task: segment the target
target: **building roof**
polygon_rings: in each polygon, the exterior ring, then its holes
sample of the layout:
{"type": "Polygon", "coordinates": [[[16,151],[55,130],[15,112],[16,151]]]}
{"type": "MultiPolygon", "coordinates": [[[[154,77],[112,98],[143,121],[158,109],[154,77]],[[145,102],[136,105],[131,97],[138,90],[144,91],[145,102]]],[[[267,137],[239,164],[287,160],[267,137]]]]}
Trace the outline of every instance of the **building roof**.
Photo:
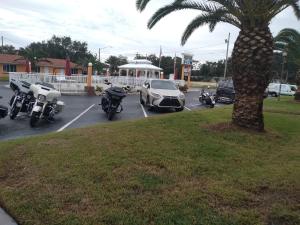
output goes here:
{"type": "Polygon", "coordinates": [[[26,60],[21,56],[20,55],[4,54],[0,54],[0,63],[3,64],[24,64],[24,65],[26,64],[26,60]]]}
{"type": "Polygon", "coordinates": [[[159,71],[164,69],[162,69],[153,65],[152,64],[150,61],[146,60],[133,60],[132,62],[131,60],[129,64],[127,64],[117,67],[120,69],[130,69],[147,70],[155,70],[159,71]]]}
{"type": "MultiPolygon", "coordinates": [[[[26,59],[24,59],[24,57],[19,55],[5,54],[0,54],[0,62],[1,64],[5,64],[26,65],[26,59]]],[[[37,64],[38,66],[49,67],[61,68],[65,68],[66,64],[66,59],[45,58],[44,58],[42,59],[40,59],[37,64]]],[[[70,62],[70,67],[73,68],[81,68],[81,66],[72,62],[70,62]]]]}

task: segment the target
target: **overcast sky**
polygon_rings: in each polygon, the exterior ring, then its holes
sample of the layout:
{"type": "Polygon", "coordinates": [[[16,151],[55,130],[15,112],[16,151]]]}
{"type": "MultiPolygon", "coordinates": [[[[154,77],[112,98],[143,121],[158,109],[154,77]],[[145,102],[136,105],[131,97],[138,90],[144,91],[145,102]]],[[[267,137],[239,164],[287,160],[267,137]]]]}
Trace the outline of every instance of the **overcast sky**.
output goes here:
{"type": "MultiPolygon", "coordinates": [[[[195,32],[184,47],[179,46],[182,33],[187,25],[199,12],[191,11],[192,10],[176,12],[162,19],[152,30],[148,30],[146,26],[148,20],[153,13],[162,5],[172,2],[172,0],[152,0],[149,5],[143,13],[137,12],[135,5],[136,0],[24,0],[1,0],[0,9],[0,35],[4,37],[4,44],[11,44],[17,47],[23,47],[34,41],[40,41],[49,39],[54,34],[60,36],[69,36],[74,40],[78,40],[87,42],[89,46],[89,50],[96,54],[99,48],[104,48],[101,53],[101,57],[106,58],[110,55],[124,55],[131,59],[138,52],[141,54],[159,54],[160,44],[162,47],[163,55],[170,55],[174,56],[175,52],[179,55],[183,52],[189,52],[194,54],[194,59],[202,61],[224,59],[226,52],[226,45],[224,41],[230,31],[231,35],[230,53],[233,47],[233,44],[238,34],[238,29],[232,26],[221,23],[217,25],[216,29],[213,33],[209,33],[208,27],[202,27],[195,32]]],[[[274,36],[282,29],[288,27],[300,30],[300,23],[296,19],[290,8],[277,16],[271,23],[271,30],[274,36]]]]}

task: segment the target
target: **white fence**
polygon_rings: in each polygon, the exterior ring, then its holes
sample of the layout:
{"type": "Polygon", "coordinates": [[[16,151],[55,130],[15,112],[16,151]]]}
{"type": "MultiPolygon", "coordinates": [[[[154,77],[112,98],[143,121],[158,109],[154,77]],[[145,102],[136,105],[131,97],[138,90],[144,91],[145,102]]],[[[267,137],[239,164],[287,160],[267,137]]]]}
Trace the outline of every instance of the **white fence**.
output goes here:
{"type": "MultiPolygon", "coordinates": [[[[63,93],[84,93],[84,89],[87,84],[87,75],[74,75],[70,76],[58,75],[49,74],[35,73],[9,73],[9,79],[19,80],[23,80],[29,82],[29,83],[44,82],[52,84],[55,88],[63,93]]],[[[139,89],[147,78],[141,77],[137,78],[133,77],[127,77],[119,76],[115,77],[109,76],[111,77],[103,76],[92,76],[92,84],[95,88],[100,87],[105,88],[109,87],[105,83],[106,81],[111,82],[114,86],[118,86],[122,87],[125,86],[129,86],[135,89],[139,89]]]]}
{"type": "MultiPolygon", "coordinates": [[[[52,84],[56,89],[63,93],[68,94],[85,93],[85,86],[87,86],[87,75],[73,75],[69,76],[48,74],[38,73],[9,73],[9,79],[19,80],[23,80],[29,82],[29,83],[44,82],[52,84]]],[[[137,77],[139,78],[134,77],[116,76],[117,77],[111,76],[92,76],[92,84],[95,88],[100,87],[104,89],[108,88],[109,86],[105,84],[106,80],[116,86],[122,87],[126,86],[130,86],[132,90],[139,90],[147,78],[143,77],[137,77]]],[[[181,80],[174,81],[180,86],[184,86],[185,81],[181,80]]]]}

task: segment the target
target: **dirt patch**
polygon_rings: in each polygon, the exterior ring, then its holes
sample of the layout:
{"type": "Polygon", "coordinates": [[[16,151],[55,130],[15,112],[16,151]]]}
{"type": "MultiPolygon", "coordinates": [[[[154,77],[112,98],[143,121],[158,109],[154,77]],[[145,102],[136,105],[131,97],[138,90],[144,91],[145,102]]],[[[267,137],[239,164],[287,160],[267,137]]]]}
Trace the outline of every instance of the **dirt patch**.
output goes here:
{"type": "Polygon", "coordinates": [[[229,132],[227,131],[234,132],[241,132],[255,134],[263,134],[267,132],[265,131],[261,132],[261,131],[250,130],[250,129],[240,127],[235,125],[231,122],[225,122],[223,123],[211,124],[203,126],[201,127],[204,128],[206,130],[214,132],[229,132]]]}
{"type": "Polygon", "coordinates": [[[277,132],[268,128],[263,131],[258,131],[252,130],[245,128],[240,127],[235,125],[231,122],[223,122],[225,123],[211,124],[201,126],[201,128],[211,132],[219,133],[232,132],[236,132],[254,135],[266,135],[267,137],[274,138],[281,138],[281,135],[277,132]]]}

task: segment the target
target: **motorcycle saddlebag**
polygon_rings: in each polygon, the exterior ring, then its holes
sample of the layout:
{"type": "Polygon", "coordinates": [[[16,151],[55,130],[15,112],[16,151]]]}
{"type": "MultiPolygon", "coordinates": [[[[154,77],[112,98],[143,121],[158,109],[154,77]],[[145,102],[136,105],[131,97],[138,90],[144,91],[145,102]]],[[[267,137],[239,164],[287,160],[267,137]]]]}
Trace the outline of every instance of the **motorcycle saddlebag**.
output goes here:
{"type": "Polygon", "coordinates": [[[8,108],[4,106],[0,105],[0,118],[3,118],[7,116],[8,112],[8,108]]]}
{"type": "Polygon", "coordinates": [[[121,98],[124,98],[126,95],[125,91],[121,88],[119,87],[112,87],[106,90],[109,95],[121,98]]]}

